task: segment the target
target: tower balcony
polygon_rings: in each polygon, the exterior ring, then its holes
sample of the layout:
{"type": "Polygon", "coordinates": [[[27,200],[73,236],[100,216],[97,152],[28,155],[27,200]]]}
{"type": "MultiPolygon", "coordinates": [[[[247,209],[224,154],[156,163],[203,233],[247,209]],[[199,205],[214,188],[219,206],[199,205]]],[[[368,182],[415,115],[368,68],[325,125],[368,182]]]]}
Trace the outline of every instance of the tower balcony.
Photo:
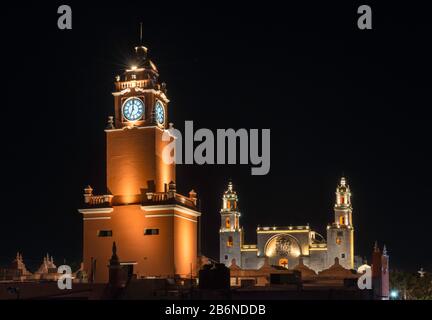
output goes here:
{"type": "Polygon", "coordinates": [[[330,224],[327,227],[327,229],[333,228],[342,229],[351,229],[353,228],[351,224],[344,224],[334,223],[334,222],[330,224]]]}
{"type": "Polygon", "coordinates": [[[195,210],[197,207],[197,199],[196,194],[193,190],[189,193],[189,197],[185,196],[174,191],[160,192],[147,192],[143,198],[142,204],[143,206],[152,205],[175,204],[181,205],[195,210]]]}
{"type": "Polygon", "coordinates": [[[95,195],[93,194],[93,190],[91,186],[87,186],[84,190],[84,205],[87,207],[96,207],[94,208],[101,207],[111,207],[112,203],[113,195],[106,194],[104,195],[95,195]]]}
{"type": "Polygon", "coordinates": [[[155,84],[154,86],[154,81],[153,81],[149,79],[145,79],[147,80],[134,80],[130,81],[118,82],[116,84],[116,89],[119,91],[130,88],[137,88],[135,87],[142,88],[156,88],[155,84]]]}

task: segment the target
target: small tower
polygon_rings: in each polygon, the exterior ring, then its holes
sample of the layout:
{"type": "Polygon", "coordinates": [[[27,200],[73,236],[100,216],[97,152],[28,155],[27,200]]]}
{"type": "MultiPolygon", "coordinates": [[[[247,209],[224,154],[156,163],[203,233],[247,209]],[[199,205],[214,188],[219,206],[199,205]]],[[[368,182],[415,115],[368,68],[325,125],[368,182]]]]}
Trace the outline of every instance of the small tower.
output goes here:
{"type": "Polygon", "coordinates": [[[225,264],[228,268],[231,264],[234,258],[237,263],[241,268],[241,253],[242,231],[240,224],[240,214],[238,206],[238,197],[236,191],[234,191],[231,180],[228,184],[228,189],[224,192],[223,197],[222,209],[220,211],[221,217],[220,240],[220,262],[225,264]]]}
{"type": "Polygon", "coordinates": [[[334,208],[334,222],[330,225],[327,228],[328,266],[332,264],[335,258],[338,258],[341,265],[347,269],[354,269],[354,230],[352,220],[352,215],[351,194],[349,186],[344,177],[342,177],[339,184],[336,189],[336,202],[334,208]]]}
{"type": "Polygon", "coordinates": [[[374,299],[383,300],[389,300],[389,257],[385,244],[381,253],[377,242],[375,242],[374,249],[372,255],[372,284],[374,296],[374,299]]]}
{"type": "Polygon", "coordinates": [[[352,226],[352,215],[351,194],[350,189],[346,182],[346,178],[342,177],[340,183],[336,189],[336,201],[334,209],[335,213],[335,222],[341,225],[348,226],[352,226]]]}

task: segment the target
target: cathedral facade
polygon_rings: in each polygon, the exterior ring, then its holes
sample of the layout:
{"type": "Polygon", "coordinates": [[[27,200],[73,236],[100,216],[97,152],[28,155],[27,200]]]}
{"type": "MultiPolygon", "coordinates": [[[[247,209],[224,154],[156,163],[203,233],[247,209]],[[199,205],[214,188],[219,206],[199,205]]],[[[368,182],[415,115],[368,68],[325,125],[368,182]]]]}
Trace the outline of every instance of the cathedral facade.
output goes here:
{"type": "Polygon", "coordinates": [[[222,205],[220,212],[221,219],[220,238],[220,262],[230,267],[233,263],[243,269],[260,269],[267,258],[269,264],[291,269],[302,263],[317,272],[326,269],[335,263],[337,257],[340,265],[346,269],[354,269],[354,230],[352,218],[351,192],[345,178],[341,178],[336,190],[336,196],[334,208],[334,221],[327,226],[327,240],[317,232],[311,229],[309,225],[303,226],[275,227],[257,227],[257,244],[245,244],[243,229],[240,224],[241,215],[238,205],[238,196],[230,181],[228,188],[223,194],[222,205]]]}

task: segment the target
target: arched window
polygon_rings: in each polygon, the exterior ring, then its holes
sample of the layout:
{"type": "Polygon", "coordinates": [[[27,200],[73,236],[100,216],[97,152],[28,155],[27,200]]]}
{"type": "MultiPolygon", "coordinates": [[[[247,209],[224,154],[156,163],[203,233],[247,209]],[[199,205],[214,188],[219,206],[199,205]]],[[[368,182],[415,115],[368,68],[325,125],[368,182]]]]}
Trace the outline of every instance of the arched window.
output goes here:
{"type": "Polygon", "coordinates": [[[228,216],[225,220],[225,227],[228,229],[232,228],[231,227],[230,219],[228,216]]]}
{"type": "Polygon", "coordinates": [[[336,244],[339,245],[341,244],[342,240],[340,237],[337,237],[336,240],[336,244]]]}
{"type": "Polygon", "coordinates": [[[339,224],[341,225],[345,225],[346,224],[345,221],[345,216],[340,216],[339,219],[339,224]]]}
{"type": "Polygon", "coordinates": [[[233,240],[232,236],[229,236],[228,239],[227,243],[227,247],[232,247],[233,245],[233,240]]]}

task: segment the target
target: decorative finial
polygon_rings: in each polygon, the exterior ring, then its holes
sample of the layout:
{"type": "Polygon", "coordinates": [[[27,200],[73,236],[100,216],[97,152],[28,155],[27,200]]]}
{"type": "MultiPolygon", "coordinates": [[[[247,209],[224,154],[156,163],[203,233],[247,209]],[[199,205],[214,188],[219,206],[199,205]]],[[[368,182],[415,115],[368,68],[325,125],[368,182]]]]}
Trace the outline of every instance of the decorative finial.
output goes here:
{"type": "Polygon", "coordinates": [[[233,190],[233,184],[231,179],[229,179],[228,185],[228,189],[231,193],[233,190]]]}
{"type": "Polygon", "coordinates": [[[143,38],[143,24],[144,23],[140,22],[140,45],[142,45],[143,41],[142,42],[143,38]]]}
{"type": "Polygon", "coordinates": [[[116,242],[113,242],[112,249],[112,255],[110,261],[110,266],[120,265],[119,259],[117,255],[117,251],[116,242]]]}
{"type": "Polygon", "coordinates": [[[384,243],[383,250],[383,255],[387,256],[385,255],[387,255],[387,251],[386,246],[384,243]]]}
{"type": "Polygon", "coordinates": [[[116,256],[117,250],[116,246],[116,242],[114,240],[112,248],[112,252],[113,256],[116,256]]]}
{"type": "Polygon", "coordinates": [[[176,192],[176,183],[174,181],[170,181],[170,183],[168,185],[168,191],[174,193],[176,192]]]}
{"type": "Polygon", "coordinates": [[[422,267],[421,267],[419,271],[417,271],[419,274],[422,279],[424,277],[426,273],[422,267]]]}
{"type": "Polygon", "coordinates": [[[84,193],[87,194],[92,195],[93,188],[89,185],[85,188],[84,189],[84,193]]]}
{"type": "Polygon", "coordinates": [[[108,120],[106,129],[115,129],[114,122],[114,117],[112,116],[108,116],[108,120]]]}
{"type": "Polygon", "coordinates": [[[345,177],[342,177],[341,180],[340,184],[341,182],[341,186],[345,186],[346,185],[346,181],[345,177]]]}

